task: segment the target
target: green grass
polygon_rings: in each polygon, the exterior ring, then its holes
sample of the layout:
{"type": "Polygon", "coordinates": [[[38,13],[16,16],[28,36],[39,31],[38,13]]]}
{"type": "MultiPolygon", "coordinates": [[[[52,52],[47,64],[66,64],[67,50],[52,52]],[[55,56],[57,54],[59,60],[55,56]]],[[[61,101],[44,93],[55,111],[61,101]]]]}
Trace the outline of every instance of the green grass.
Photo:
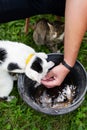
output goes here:
{"type": "MultiPolygon", "coordinates": [[[[27,105],[21,98],[19,94],[17,89],[17,85],[15,84],[12,92],[11,95],[15,95],[17,97],[8,103],[9,102],[0,102],[0,130],[87,130],[87,96],[86,94],[85,99],[80,107],[74,111],[70,113],[64,115],[56,116],[52,116],[41,113],[34,110],[27,105]]],[[[38,47],[40,46],[36,46],[34,42],[32,37],[32,33],[33,33],[31,29],[29,29],[29,31],[28,35],[25,35],[24,30],[24,28],[25,20],[16,20],[18,21],[13,21],[8,23],[0,24],[0,40],[8,40],[22,42],[32,47],[37,51],[42,51],[48,53],[50,53],[49,49],[44,46],[38,47]]],[[[85,68],[87,71],[87,38],[86,40],[87,33],[85,37],[83,40],[81,48],[79,54],[78,58],[85,68]]],[[[30,21],[31,23],[32,24],[36,22],[34,21],[38,19],[42,16],[35,16],[37,17],[32,17],[30,21]]],[[[48,18],[51,20],[55,20],[55,17],[46,15],[42,17],[44,17],[48,18]]]]}

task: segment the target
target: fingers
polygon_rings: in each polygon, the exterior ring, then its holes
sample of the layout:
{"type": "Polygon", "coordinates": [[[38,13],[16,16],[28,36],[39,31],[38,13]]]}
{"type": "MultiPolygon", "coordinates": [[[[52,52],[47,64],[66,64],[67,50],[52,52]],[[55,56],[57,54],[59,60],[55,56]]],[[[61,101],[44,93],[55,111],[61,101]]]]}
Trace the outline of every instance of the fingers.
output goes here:
{"type": "Polygon", "coordinates": [[[47,88],[51,88],[57,86],[58,84],[58,77],[57,77],[55,72],[53,68],[52,70],[48,72],[46,76],[42,79],[41,83],[47,87],[47,88]]]}
{"type": "Polygon", "coordinates": [[[43,84],[48,88],[52,88],[53,86],[57,86],[58,82],[57,84],[57,81],[52,78],[51,78],[47,80],[42,80],[41,83],[43,84]]]}
{"type": "Polygon", "coordinates": [[[41,83],[43,84],[48,88],[50,88],[56,85],[56,81],[55,81],[53,72],[51,71],[42,79],[41,83]]]}

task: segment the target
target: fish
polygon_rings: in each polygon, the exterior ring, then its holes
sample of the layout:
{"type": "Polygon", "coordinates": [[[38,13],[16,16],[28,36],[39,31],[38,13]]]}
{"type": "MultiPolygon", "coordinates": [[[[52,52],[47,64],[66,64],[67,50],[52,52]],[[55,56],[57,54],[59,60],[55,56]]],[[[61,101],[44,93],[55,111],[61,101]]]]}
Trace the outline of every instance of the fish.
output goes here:
{"type": "Polygon", "coordinates": [[[47,91],[47,89],[43,87],[44,88],[40,89],[41,86],[39,86],[38,92],[39,90],[38,94],[36,91],[35,99],[36,103],[42,107],[43,108],[47,108],[58,109],[67,107],[72,104],[76,95],[76,91],[77,87],[75,85],[71,84],[70,85],[66,84],[65,84],[63,88],[59,89],[60,88],[56,88],[53,92],[53,88],[52,91],[49,89],[47,91]]]}

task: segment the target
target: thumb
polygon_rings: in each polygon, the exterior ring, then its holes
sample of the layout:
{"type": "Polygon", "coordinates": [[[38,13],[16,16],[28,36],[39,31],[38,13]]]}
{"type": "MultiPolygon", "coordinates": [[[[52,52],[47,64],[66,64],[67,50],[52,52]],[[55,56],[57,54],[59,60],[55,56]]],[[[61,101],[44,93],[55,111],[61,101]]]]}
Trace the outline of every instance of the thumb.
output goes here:
{"type": "Polygon", "coordinates": [[[52,71],[49,71],[45,77],[42,79],[45,80],[52,78],[54,76],[52,71]]]}

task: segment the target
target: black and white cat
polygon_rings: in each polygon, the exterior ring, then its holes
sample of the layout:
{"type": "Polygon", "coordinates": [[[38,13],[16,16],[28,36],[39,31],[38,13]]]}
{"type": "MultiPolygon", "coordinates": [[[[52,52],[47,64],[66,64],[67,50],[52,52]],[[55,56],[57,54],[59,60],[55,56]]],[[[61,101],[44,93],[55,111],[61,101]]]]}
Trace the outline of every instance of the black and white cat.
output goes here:
{"type": "Polygon", "coordinates": [[[47,55],[44,53],[38,52],[38,53],[32,48],[22,43],[15,42],[9,41],[0,41],[0,98],[4,98],[8,100],[12,100],[10,99],[14,97],[9,96],[10,92],[12,91],[14,78],[13,77],[10,73],[14,74],[15,73],[25,73],[27,77],[28,77],[33,80],[38,81],[36,82],[40,83],[41,79],[45,76],[49,69],[54,66],[54,63],[50,61],[48,63],[47,60],[47,55]]]}
{"type": "Polygon", "coordinates": [[[63,44],[64,38],[64,23],[60,21],[49,22],[47,19],[40,19],[39,22],[38,20],[34,26],[33,38],[34,42],[38,45],[46,45],[49,49],[51,52],[57,52],[59,48],[58,48],[61,44],[62,42],[63,44]]]}

